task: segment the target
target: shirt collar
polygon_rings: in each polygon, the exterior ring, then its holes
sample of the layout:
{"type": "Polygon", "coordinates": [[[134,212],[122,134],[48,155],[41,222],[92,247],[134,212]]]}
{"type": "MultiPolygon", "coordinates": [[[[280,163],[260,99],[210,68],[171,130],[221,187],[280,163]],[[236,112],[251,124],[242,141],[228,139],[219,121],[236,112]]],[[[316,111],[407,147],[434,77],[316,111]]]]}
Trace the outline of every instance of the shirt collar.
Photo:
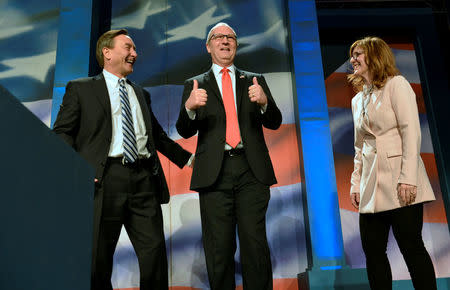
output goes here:
{"type": "MultiPolygon", "coordinates": [[[[118,82],[120,78],[104,69],[103,70],[102,72],[104,76],[106,82],[113,87],[114,87],[118,86],[118,82]]],[[[125,82],[126,84],[127,80],[126,78],[122,78],[126,81],[125,82]]]]}
{"type": "MultiPolygon", "coordinates": [[[[220,76],[221,72],[221,70],[224,68],[214,63],[212,65],[212,69],[215,76],[220,76]]],[[[230,72],[230,73],[234,75],[235,73],[236,68],[235,68],[234,64],[226,68],[228,68],[230,72]]]]}

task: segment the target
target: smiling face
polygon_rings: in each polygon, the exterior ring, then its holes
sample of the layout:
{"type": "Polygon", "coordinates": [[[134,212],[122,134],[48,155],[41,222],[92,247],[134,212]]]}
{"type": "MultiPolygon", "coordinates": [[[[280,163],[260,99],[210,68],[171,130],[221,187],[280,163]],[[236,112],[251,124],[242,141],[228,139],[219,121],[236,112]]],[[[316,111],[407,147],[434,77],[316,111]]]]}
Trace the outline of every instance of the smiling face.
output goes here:
{"type": "Polygon", "coordinates": [[[352,50],[352,55],[350,61],[354,71],[353,73],[360,76],[364,78],[367,83],[371,83],[371,75],[366,60],[366,55],[362,47],[358,46],[357,46],[352,50]]]}
{"type": "Polygon", "coordinates": [[[126,35],[122,34],[114,37],[114,44],[112,48],[104,47],[102,49],[104,57],[104,68],[109,72],[121,78],[125,77],[133,72],[133,66],[137,58],[137,54],[135,45],[131,38],[126,35]]]}
{"type": "MultiPolygon", "coordinates": [[[[211,54],[212,62],[222,67],[227,67],[233,64],[234,59],[236,54],[237,42],[236,40],[228,37],[216,38],[213,37],[206,45],[207,51],[211,54]]],[[[234,35],[234,33],[229,27],[225,26],[219,26],[213,30],[212,34],[215,35],[221,34],[226,35],[234,35]]]]}

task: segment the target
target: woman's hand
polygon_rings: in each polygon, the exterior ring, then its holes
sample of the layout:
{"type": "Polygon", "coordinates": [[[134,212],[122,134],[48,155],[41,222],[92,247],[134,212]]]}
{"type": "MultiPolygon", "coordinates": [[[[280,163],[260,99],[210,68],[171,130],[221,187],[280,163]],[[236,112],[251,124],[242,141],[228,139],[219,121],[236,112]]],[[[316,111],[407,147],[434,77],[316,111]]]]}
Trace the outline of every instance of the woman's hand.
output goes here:
{"type": "Polygon", "coordinates": [[[399,201],[402,206],[406,206],[411,204],[415,201],[417,193],[417,186],[401,183],[399,183],[397,187],[397,193],[399,200],[399,201]]]}
{"type": "Polygon", "coordinates": [[[359,210],[360,197],[360,193],[351,193],[350,198],[351,198],[351,202],[354,207],[359,210]]]}

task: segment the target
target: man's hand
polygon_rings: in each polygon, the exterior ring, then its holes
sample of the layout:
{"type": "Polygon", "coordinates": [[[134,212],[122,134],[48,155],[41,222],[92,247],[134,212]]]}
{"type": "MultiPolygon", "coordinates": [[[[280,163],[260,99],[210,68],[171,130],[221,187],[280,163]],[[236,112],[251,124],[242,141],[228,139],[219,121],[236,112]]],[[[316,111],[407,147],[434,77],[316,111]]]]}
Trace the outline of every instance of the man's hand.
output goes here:
{"type": "Polygon", "coordinates": [[[400,205],[405,206],[412,204],[415,201],[417,193],[417,186],[401,183],[400,182],[397,186],[397,193],[400,204],[400,205]]]}
{"type": "Polygon", "coordinates": [[[185,105],[186,108],[193,111],[200,107],[205,106],[207,101],[207,95],[206,90],[198,88],[198,84],[197,80],[193,80],[193,88],[191,92],[189,97],[186,102],[185,105]]]}
{"type": "Polygon", "coordinates": [[[350,196],[352,205],[357,209],[359,209],[360,199],[360,193],[351,193],[351,195],[350,196]]]}
{"type": "Polygon", "coordinates": [[[262,88],[258,83],[257,78],[255,77],[253,77],[253,85],[249,87],[248,92],[251,102],[255,102],[259,105],[261,106],[265,106],[267,103],[267,97],[262,88]]]}

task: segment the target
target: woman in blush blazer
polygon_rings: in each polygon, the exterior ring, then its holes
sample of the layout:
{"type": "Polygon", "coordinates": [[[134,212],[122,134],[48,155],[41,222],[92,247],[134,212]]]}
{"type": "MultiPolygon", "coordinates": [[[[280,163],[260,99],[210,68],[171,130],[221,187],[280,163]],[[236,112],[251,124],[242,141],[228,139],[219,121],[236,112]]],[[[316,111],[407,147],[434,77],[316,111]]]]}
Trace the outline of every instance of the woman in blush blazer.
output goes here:
{"type": "Polygon", "coordinates": [[[423,203],[434,200],[435,198],[420,155],[421,133],[415,94],[407,80],[399,74],[392,51],[382,39],[375,37],[366,37],[353,43],[350,49],[350,61],[354,72],[348,76],[348,80],[358,92],[352,100],[352,109],[354,125],[355,144],[354,170],[352,174],[350,195],[353,206],[359,210],[360,214],[359,224],[362,244],[366,259],[367,272],[371,289],[392,290],[392,275],[386,251],[389,231],[391,227],[412,279],[415,289],[436,290],[436,281],[433,265],[422,239],[423,211],[423,203]]]}

